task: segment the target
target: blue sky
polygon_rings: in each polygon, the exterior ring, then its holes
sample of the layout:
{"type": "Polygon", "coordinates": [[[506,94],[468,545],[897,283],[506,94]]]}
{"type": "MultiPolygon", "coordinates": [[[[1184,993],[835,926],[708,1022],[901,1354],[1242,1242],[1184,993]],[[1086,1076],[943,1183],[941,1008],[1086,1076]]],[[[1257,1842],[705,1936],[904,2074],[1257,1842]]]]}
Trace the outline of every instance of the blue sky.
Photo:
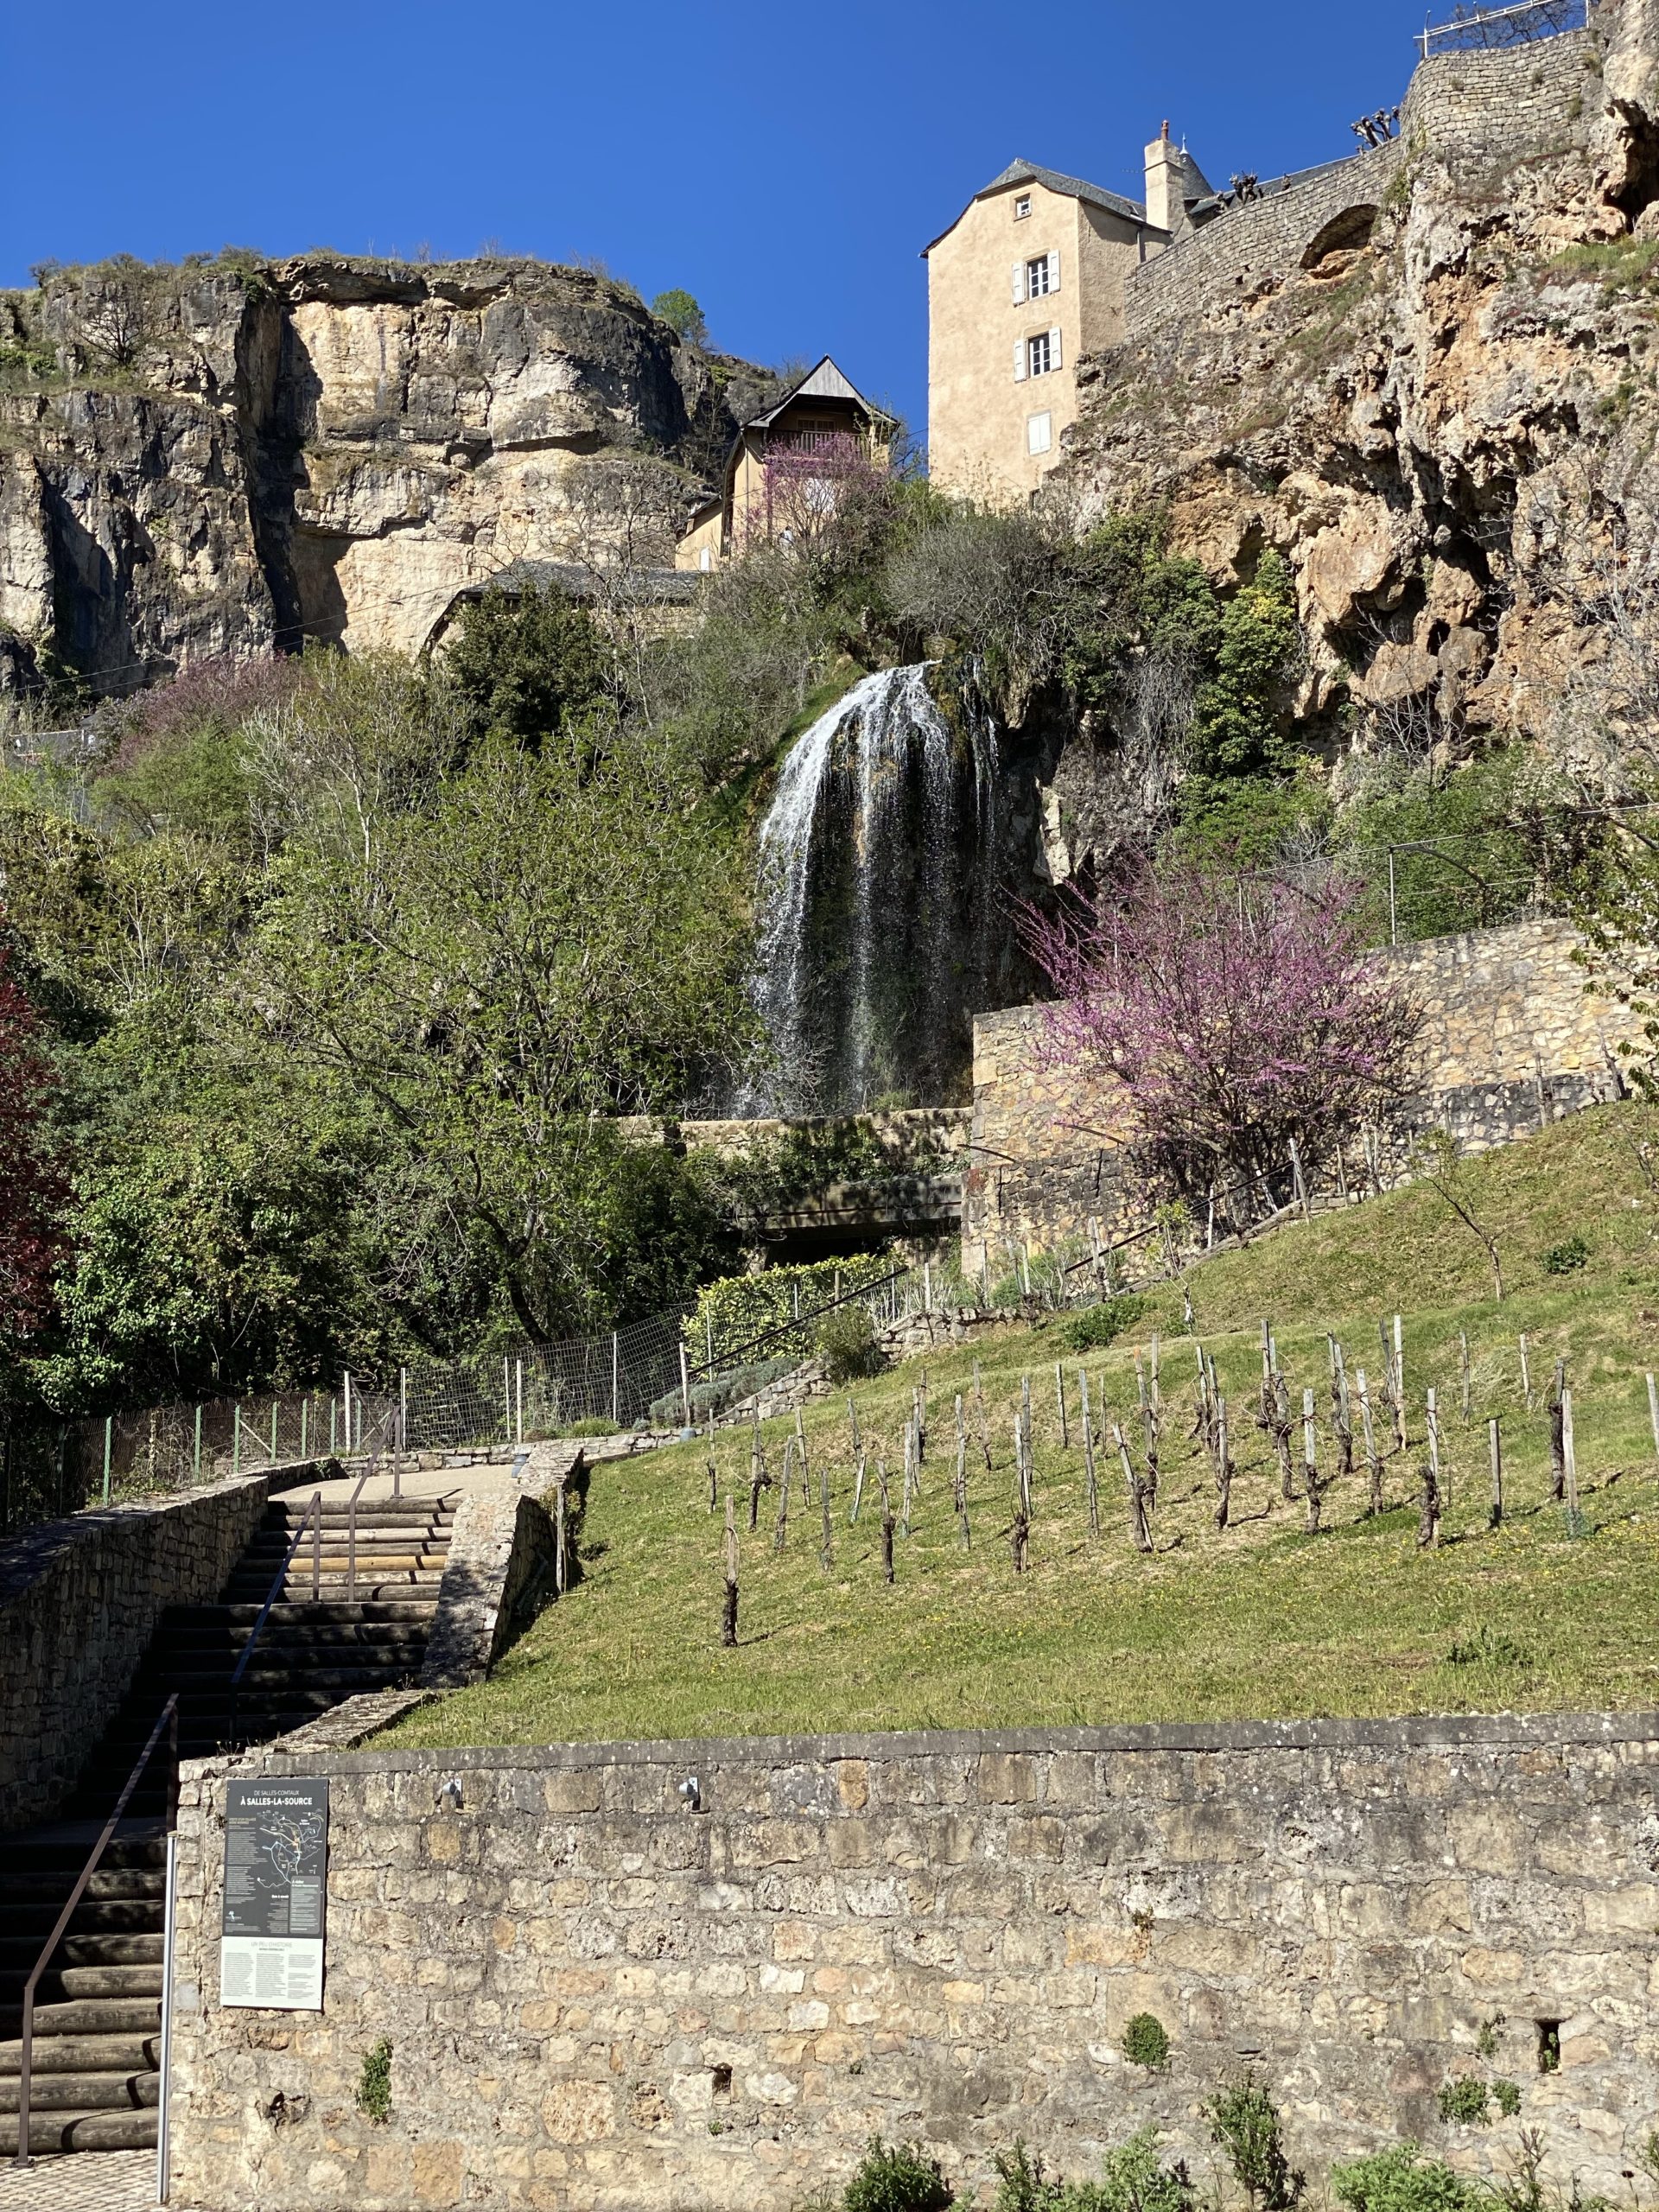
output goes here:
{"type": "Polygon", "coordinates": [[[1351,119],[1404,92],[1423,0],[855,0],[813,10],[707,0],[493,0],[481,8],[292,0],[277,10],[174,0],[84,0],[70,13],[17,5],[0,22],[0,285],[26,283],[31,264],[128,252],[155,259],[234,244],[278,255],[310,246],[463,256],[487,239],[552,258],[596,256],[646,294],[683,284],[702,301],[715,342],[767,363],[831,351],[860,385],[924,428],[926,283],[918,252],[1016,154],[1139,196],[1141,148],[1167,116],[1214,181],[1248,168],[1265,176],[1351,150],[1351,119]]]}

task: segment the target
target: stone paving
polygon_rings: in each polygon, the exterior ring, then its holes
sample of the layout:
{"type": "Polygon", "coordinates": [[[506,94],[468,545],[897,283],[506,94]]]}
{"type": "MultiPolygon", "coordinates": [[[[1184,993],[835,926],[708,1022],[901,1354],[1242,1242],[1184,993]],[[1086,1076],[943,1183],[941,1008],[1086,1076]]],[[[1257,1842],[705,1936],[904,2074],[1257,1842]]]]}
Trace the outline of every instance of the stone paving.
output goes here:
{"type": "Polygon", "coordinates": [[[156,2152],[152,2149],[73,2155],[40,2160],[26,2171],[18,2173],[9,2162],[0,2164],[0,2212],[145,2212],[156,2202],[156,2152]]]}

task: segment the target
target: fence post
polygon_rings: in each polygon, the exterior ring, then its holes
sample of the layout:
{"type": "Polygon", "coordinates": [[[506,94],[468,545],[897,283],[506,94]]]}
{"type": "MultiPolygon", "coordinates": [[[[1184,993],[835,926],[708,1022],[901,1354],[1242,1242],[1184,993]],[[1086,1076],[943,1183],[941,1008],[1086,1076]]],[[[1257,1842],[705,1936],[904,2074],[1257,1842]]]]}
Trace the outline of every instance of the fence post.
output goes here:
{"type": "Polygon", "coordinates": [[[343,1402],[346,1450],[350,1452],[353,1441],[352,1397],[350,1370],[346,1370],[343,1380],[343,1402]]]}
{"type": "Polygon", "coordinates": [[[302,1463],[308,1457],[308,1392],[302,1395],[301,1408],[300,1458],[302,1463]]]}
{"type": "Polygon", "coordinates": [[[613,1421],[617,1429],[620,1429],[620,1333],[613,1332],[612,1391],[613,1421]]]}
{"type": "Polygon", "coordinates": [[[232,1471],[233,1478],[239,1474],[239,1442],[240,1430],[239,1402],[233,1404],[232,1467],[232,1471]]]}
{"type": "Polygon", "coordinates": [[[678,1347],[681,1373],[684,1426],[691,1427],[691,1402],[689,1376],[689,1367],[683,1338],[681,1338],[678,1347]]]}
{"type": "Polygon", "coordinates": [[[112,1416],[106,1416],[105,1427],[102,1495],[103,1503],[106,1505],[111,1502],[112,1440],[112,1416]]]}
{"type": "Polygon", "coordinates": [[[339,1405],[336,1398],[331,1395],[329,1410],[329,1452],[331,1456],[335,1456],[338,1448],[337,1423],[339,1405]]]}
{"type": "Polygon", "coordinates": [[[199,1484],[200,1477],[202,1430],[202,1407],[199,1403],[194,1409],[194,1449],[193,1460],[193,1482],[199,1484]]]}
{"type": "Polygon", "coordinates": [[[270,1455],[270,1461],[273,1465],[276,1463],[278,1453],[278,1426],[280,1408],[280,1398],[274,1395],[271,1417],[271,1436],[270,1455]]]}
{"type": "Polygon", "coordinates": [[[1389,890],[1390,927],[1390,945],[1398,945],[1397,914],[1397,893],[1395,849],[1391,845],[1389,849],[1389,890]]]}
{"type": "Polygon", "coordinates": [[[523,1399],[523,1361],[521,1357],[515,1362],[514,1381],[515,1384],[515,1410],[514,1439],[516,1444],[522,1445],[524,1439],[523,1399]]]}

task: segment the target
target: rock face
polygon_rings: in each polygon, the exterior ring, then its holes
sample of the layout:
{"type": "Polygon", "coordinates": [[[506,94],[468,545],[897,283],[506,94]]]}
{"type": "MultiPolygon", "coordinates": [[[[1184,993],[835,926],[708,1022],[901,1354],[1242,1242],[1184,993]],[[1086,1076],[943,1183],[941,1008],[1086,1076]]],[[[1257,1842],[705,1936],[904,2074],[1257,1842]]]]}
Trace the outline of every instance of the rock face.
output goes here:
{"type": "MultiPolygon", "coordinates": [[[[1194,556],[1224,588],[1248,578],[1269,545],[1290,562],[1309,647],[1296,704],[1338,769],[1351,745],[1390,744],[1452,757],[1493,736],[1531,737],[1569,754],[1578,740],[1562,697],[1608,657],[1610,579],[1619,620],[1646,625],[1648,595],[1628,588],[1658,543],[1654,332],[1659,243],[1659,10],[1651,0],[1602,0],[1588,29],[1504,52],[1437,54],[1414,73],[1396,140],[1233,209],[1131,279],[1127,343],[1086,365],[1087,402],[1054,489],[1084,518],[1158,502],[1168,506],[1174,549],[1194,556]]],[[[1122,839],[1125,790],[1159,791],[1122,733],[1100,732],[1072,746],[1060,770],[1075,859],[1122,839]]]]}
{"type": "Polygon", "coordinates": [[[458,594],[519,560],[667,564],[688,503],[771,385],[766,372],[685,346],[626,288],[589,272],[515,260],[416,267],[314,255],[276,264],[232,254],[172,269],[126,262],[46,273],[35,291],[0,295],[0,672],[27,673],[48,644],[105,691],[123,691],[206,653],[292,648],[308,638],[418,651],[442,626],[458,594]]]}

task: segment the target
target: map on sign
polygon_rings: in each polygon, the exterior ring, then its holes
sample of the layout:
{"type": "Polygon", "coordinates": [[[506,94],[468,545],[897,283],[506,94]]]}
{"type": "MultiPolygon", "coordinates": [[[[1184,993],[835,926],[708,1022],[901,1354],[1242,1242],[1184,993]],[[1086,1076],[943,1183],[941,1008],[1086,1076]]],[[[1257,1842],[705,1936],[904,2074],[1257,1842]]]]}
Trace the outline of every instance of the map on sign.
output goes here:
{"type": "Polygon", "coordinates": [[[323,1780],[272,1780],[229,1783],[227,1793],[221,1951],[221,2003],[269,2009],[316,2009],[321,2004],[327,1876],[328,1784],[323,1780]]]}

